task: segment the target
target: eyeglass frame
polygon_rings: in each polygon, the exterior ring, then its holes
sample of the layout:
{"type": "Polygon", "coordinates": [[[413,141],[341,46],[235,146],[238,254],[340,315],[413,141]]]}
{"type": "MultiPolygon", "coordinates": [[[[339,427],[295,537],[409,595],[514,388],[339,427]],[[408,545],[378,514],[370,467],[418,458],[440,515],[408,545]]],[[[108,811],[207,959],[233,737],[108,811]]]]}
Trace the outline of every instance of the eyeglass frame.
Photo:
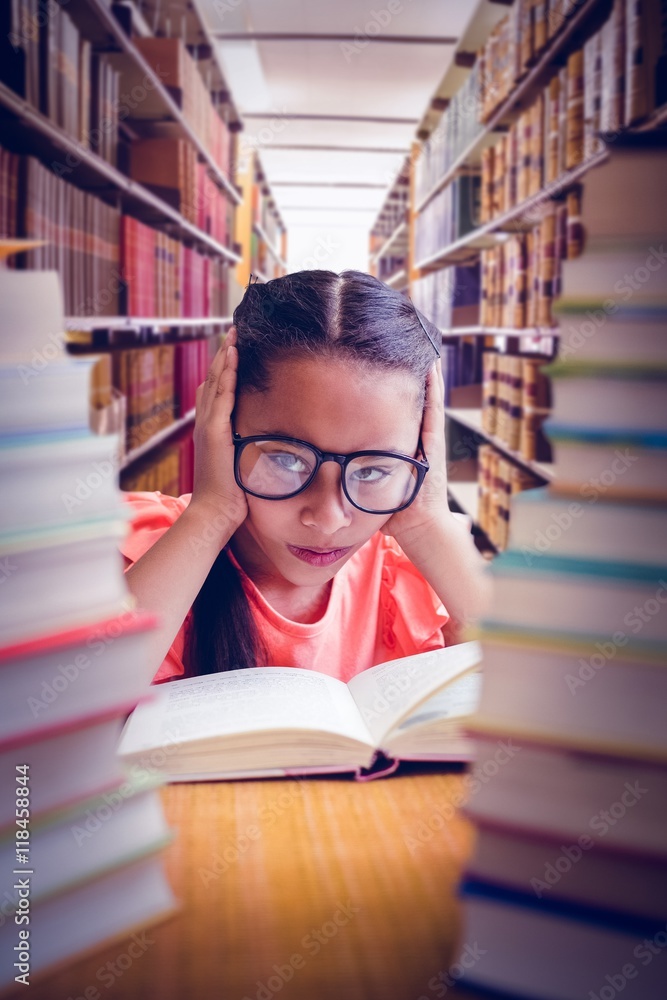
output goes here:
{"type": "Polygon", "coordinates": [[[380,515],[396,513],[409,507],[415,500],[423,484],[424,478],[430,467],[423,446],[420,433],[417,450],[425,457],[423,461],[398,453],[372,449],[343,454],[322,451],[309,442],[283,435],[262,434],[242,437],[233,429],[232,437],[235,450],[234,465],[234,476],[237,484],[244,492],[261,499],[278,501],[293,498],[306,490],[313,482],[322,464],[327,461],[335,461],[341,468],[341,484],[347,500],[357,509],[365,513],[380,515]],[[316,466],[304,485],[297,490],[284,496],[268,496],[257,493],[247,487],[240,481],[239,466],[241,453],[246,444],[266,440],[272,440],[303,446],[309,449],[316,455],[316,466]],[[360,456],[381,456],[401,459],[413,465],[417,470],[417,485],[413,495],[408,502],[398,507],[385,511],[373,511],[362,507],[351,498],[347,489],[345,472],[349,462],[360,456]]]}

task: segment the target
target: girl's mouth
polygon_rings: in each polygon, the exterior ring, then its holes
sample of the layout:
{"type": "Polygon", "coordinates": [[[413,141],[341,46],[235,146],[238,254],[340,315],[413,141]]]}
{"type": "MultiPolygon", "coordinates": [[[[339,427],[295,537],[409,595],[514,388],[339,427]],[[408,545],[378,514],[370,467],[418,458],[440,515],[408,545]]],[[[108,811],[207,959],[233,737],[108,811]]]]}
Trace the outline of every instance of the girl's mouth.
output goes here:
{"type": "Polygon", "coordinates": [[[337,561],[351,550],[351,546],[336,549],[325,552],[319,552],[294,546],[288,544],[287,546],[290,552],[298,558],[314,566],[327,566],[337,561]]]}

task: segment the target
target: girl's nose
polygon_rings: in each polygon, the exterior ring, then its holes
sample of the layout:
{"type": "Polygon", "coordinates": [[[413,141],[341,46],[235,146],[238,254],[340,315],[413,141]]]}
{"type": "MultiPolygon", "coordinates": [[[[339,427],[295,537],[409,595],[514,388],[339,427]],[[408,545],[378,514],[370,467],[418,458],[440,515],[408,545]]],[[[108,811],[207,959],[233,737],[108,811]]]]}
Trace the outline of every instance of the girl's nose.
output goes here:
{"type": "Polygon", "coordinates": [[[302,504],[301,519],[303,524],[315,527],[324,535],[332,535],[341,527],[350,523],[355,509],[345,496],[342,485],[340,466],[334,462],[327,462],[322,465],[310,486],[301,496],[302,504]]]}

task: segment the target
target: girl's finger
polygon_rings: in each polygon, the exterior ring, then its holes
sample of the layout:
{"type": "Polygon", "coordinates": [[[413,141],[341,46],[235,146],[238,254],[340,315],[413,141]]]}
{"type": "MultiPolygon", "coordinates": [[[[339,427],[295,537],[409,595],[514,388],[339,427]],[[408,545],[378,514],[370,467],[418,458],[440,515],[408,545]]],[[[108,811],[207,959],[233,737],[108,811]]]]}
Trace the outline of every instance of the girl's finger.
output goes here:
{"type": "Polygon", "coordinates": [[[235,395],[238,355],[235,347],[232,345],[228,348],[225,366],[219,377],[215,390],[210,395],[208,421],[212,429],[218,432],[223,432],[229,423],[235,403],[235,395]]]}
{"type": "Polygon", "coordinates": [[[423,431],[426,433],[432,433],[437,432],[439,422],[440,406],[440,401],[437,382],[439,377],[437,371],[437,365],[435,362],[429,372],[426,389],[426,397],[423,421],[423,431]]]}

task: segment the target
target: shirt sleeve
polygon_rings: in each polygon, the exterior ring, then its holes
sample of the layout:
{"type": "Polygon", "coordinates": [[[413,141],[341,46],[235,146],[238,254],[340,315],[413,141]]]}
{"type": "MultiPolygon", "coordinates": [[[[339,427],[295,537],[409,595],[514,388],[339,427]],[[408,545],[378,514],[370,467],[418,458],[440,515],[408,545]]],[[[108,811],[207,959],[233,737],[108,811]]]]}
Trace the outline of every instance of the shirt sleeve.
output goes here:
{"type": "Polygon", "coordinates": [[[446,643],[441,629],[449,620],[450,616],[439,597],[428,582],[408,558],[392,536],[383,536],[384,554],[380,592],[380,639],[386,660],[397,658],[444,647],[446,643]]]}
{"type": "MultiPolygon", "coordinates": [[[[192,494],[186,494],[178,498],[157,492],[127,492],[123,494],[124,501],[131,507],[131,519],[126,537],[120,544],[120,550],[126,561],[125,572],[156,543],[155,542],[169,529],[188,505],[192,494]]],[[[185,675],[184,652],[189,642],[189,633],[192,615],[189,611],[165,658],[155,675],[152,683],[166,681],[185,675]]]]}

